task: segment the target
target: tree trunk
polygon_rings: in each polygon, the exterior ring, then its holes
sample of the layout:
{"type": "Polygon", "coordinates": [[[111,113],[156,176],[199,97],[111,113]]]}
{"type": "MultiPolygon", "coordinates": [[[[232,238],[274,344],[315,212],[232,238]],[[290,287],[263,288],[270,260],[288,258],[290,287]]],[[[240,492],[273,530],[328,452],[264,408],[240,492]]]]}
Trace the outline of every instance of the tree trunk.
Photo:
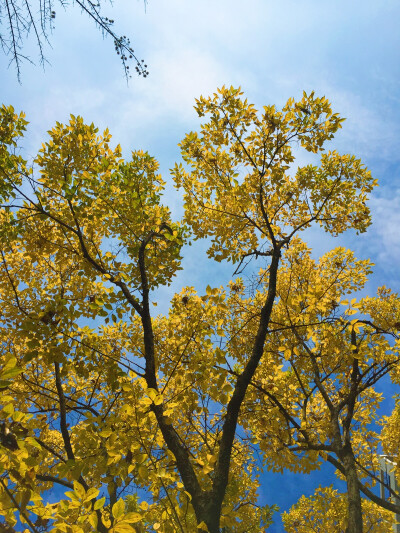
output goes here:
{"type": "Polygon", "coordinates": [[[219,522],[219,517],[214,517],[210,516],[209,518],[205,520],[205,522],[207,525],[209,533],[220,533],[219,522]]]}
{"type": "Polygon", "coordinates": [[[348,513],[348,525],[346,533],[363,533],[363,528],[362,511],[360,489],[359,489],[357,472],[353,453],[350,447],[350,449],[344,451],[341,458],[345,471],[347,487],[348,513]]]}
{"type": "Polygon", "coordinates": [[[204,495],[203,503],[201,506],[201,508],[196,510],[196,516],[199,523],[204,522],[207,526],[209,533],[220,533],[220,529],[219,525],[220,523],[221,507],[218,503],[216,499],[211,499],[210,492],[208,495],[204,495]]]}

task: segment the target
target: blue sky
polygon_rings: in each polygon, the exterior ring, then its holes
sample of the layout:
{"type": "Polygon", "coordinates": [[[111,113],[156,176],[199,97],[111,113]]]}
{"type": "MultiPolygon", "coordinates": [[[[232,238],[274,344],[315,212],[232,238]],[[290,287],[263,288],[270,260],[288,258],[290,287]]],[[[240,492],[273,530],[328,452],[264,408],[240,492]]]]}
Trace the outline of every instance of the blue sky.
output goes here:
{"type": "MultiPolygon", "coordinates": [[[[357,237],[352,232],[335,239],[313,230],[308,233],[308,241],[313,247],[316,256],[337,245],[351,246],[359,257],[370,257],[376,265],[374,275],[368,286],[370,293],[383,283],[399,291],[400,237],[400,37],[400,3],[396,0],[365,1],[285,0],[276,1],[266,0],[149,0],[145,11],[142,0],[115,0],[113,7],[105,5],[104,11],[116,21],[116,32],[128,35],[138,56],[146,61],[151,75],[145,79],[133,76],[128,87],[110,39],[103,40],[91,22],[76,9],[56,9],[55,29],[45,53],[50,63],[44,70],[26,63],[22,70],[22,85],[18,84],[14,68],[4,56],[0,56],[1,102],[25,111],[30,124],[24,145],[25,155],[33,156],[55,121],[66,122],[70,113],[82,115],[87,122],[93,122],[101,129],[108,127],[127,157],[131,149],[146,149],[159,160],[162,174],[169,181],[168,171],[179,158],[178,142],[199,124],[193,106],[195,96],[210,94],[223,84],[241,86],[249,100],[259,107],[270,104],[282,105],[288,98],[311,90],[330,99],[335,110],[347,119],[331,146],[344,153],[349,152],[359,156],[381,183],[370,202],[373,214],[373,225],[366,234],[357,237]]],[[[310,478],[290,475],[265,477],[262,494],[264,501],[288,508],[303,492],[311,493],[318,484],[330,483],[335,477],[328,466],[321,475],[310,478]]],[[[189,283],[202,291],[207,284],[225,283],[231,276],[231,268],[206,261],[203,244],[186,251],[182,272],[173,284],[175,290],[189,283]]],[[[182,212],[179,195],[169,184],[166,201],[178,218],[182,212]]],[[[24,52],[35,61],[38,53],[31,38],[24,52]]],[[[164,291],[159,294],[167,304],[170,292],[164,291]]],[[[275,533],[282,531],[277,523],[271,530],[275,533]]]]}

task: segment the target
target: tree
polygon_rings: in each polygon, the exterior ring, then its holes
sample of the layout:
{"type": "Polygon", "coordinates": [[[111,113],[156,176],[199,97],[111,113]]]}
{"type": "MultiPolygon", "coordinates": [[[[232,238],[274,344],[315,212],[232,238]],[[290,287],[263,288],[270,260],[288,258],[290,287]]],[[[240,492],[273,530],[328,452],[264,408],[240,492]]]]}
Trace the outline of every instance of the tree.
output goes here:
{"type": "MultiPolygon", "coordinates": [[[[324,488],[319,487],[311,498],[302,497],[297,504],[292,507],[289,512],[283,514],[283,522],[288,533],[308,533],[312,531],[316,533],[345,533],[347,525],[347,510],[346,497],[330,487],[324,488]]],[[[365,532],[386,533],[391,529],[393,520],[391,512],[386,511],[384,512],[372,502],[365,500],[363,502],[363,523],[365,532]]]]}
{"type": "MultiPolygon", "coordinates": [[[[49,41],[50,35],[55,26],[56,10],[57,5],[65,9],[68,3],[63,0],[55,0],[39,1],[35,7],[25,0],[0,0],[0,42],[4,53],[11,58],[9,63],[14,63],[17,71],[17,75],[19,82],[21,75],[21,64],[23,60],[31,61],[30,57],[24,54],[23,46],[30,33],[34,34],[39,53],[40,64],[44,65],[46,61],[44,46],[49,41]]],[[[73,0],[73,4],[77,5],[95,24],[102,32],[103,37],[111,37],[117,54],[121,59],[126,79],[130,79],[130,59],[134,62],[137,74],[147,78],[148,72],[143,60],[139,60],[126,36],[119,36],[114,29],[114,20],[103,15],[101,11],[103,5],[101,0],[73,0]]]]}
{"type": "Polygon", "coordinates": [[[361,492],[386,509],[397,512],[396,504],[381,499],[370,490],[370,483],[375,483],[379,477],[379,445],[381,441],[375,427],[381,396],[372,388],[385,375],[390,372],[394,381],[398,370],[398,317],[400,313],[398,296],[385,288],[380,288],[377,297],[347,300],[343,297],[349,293],[363,288],[370,268],[370,261],[357,261],[349,250],[338,248],[326,254],[316,264],[304,243],[299,242],[297,252],[293,247],[288,258],[287,267],[282,269],[277,289],[279,300],[275,306],[265,363],[255,377],[252,383],[254,389],[245,401],[243,417],[258,437],[267,464],[278,471],[288,467],[295,471],[309,472],[319,466],[322,460],[328,460],[346,480],[348,504],[347,517],[352,524],[351,531],[362,531],[362,515],[361,492]],[[271,367],[278,368],[273,375],[267,369],[271,367]],[[277,365],[284,363],[284,370],[277,365]],[[350,318],[359,313],[359,318],[350,318]]]}
{"type": "MultiPolygon", "coordinates": [[[[259,532],[269,527],[274,506],[257,506],[260,466],[256,457],[261,453],[267,466],[291,467],[294,461],[302,471],[320,459],[319,451],[276,449],[276,443],[294,430],[282,428],[287,419],[276,420],[285,410],[299,422],[298,402],[312,390],[310,418],[327,412],[312,382],[316,376],[313,361],[329,338],[335,353],[346,347],[348,360],[360,359],[359,372],[364,373],[364,360],[355,356],[352,332],[358,327],[353,319],[329,315],[333,305],[346,306],[341,297],[361,286],[370,268],[368,261],[356,261],[351,252],[338,248],[323,258],[317,269],[298,234],[315,223],[334,236],[350,228],[363,233],[371,222],[366,198],[376,184],[368,170],[354,157],[323,150],[342,123],[326,99],[305,93],[297,103],[291,98],[281,112],[269,105],[259,114],[237,88],[221,88],[214,96],[197,100],[196,112],[209,118],[198,133],[189,133],[181,143],[183,162],[171,170],[177,186],[184,189],[184,220],[176,222],[161,202],[163,186],[156,161],[145,152],[133,152],[130,162],[122,160],[120,146],[112,147],[108,130],[101,137],[95,127],[72,115],[69,125],[56,124],[31,167],[15,150],[27,124],[23,115],[3,106],[0,125],[1,213],[1,272],[0,281],[3,360],[0,385],[4,392],[2,400],[0,510],[10,528],[15,526],[17,516],[32,531],[147,531],[259,532]],[[261,261],[260,271],[253,270],[248,282],[238,276],[225,287],[208,287],[203,296],[189,286],[173,296],[168,315],[152,316],[158,287],[168,285],[180,267],[182,248],[190,239],[209,238],[208,257],[236,264],[236,275],[251,261],[261,261]],[[311,164],[293,171],[294,146],[322,156],[319,167],[311,164]],[[302,361],[298,368],[309,378],[305,386],[288,363],[295,354],[302,361]],[[59,486],[56,502],[46,504],[46,491],[59,486]],[[305,272],[313,273],[315,283],[301,283],[305,272]]],[[[387,354],[390,369],[395,368],[398,348],[393,326],[398,320],[398,297],[392,294],[394,319],[379,337],[379,311],[386,301],[382,294],[367,308],[372,317],[362,347],[380,369],[387,354]]],[[[352,396],[354,416],[349,424],[367,424],[375,407],[374,380],[366,393],[362,389],[352,396]]],[[[329,431],[322,422],[297,433],[299,446],[329,431]]],[[[354,430],[358,447],[368,451],[369,439],[354,430]]],[[[334,356],[326,361],[332,368],[322,382],[343,369],[334,365],[334,356]]],[[[338,390],[329,386],[326,394],[335,402],[338,390]]],[[[349,533],[362,530],[349,520],[349,533]]],[[[339,439],[345,438],[339,424],[339,439]]]]}

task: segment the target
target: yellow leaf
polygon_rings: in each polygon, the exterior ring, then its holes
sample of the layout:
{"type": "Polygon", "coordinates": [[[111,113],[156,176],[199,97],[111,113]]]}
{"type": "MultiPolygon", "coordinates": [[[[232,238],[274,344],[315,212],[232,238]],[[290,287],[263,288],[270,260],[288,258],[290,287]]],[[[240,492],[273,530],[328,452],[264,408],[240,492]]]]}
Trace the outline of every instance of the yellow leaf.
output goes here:
{"type": "Polygon", "coordinates": [[[86,492],[82,485],[76,481],[75,480],[73,484],[74,488],[74,491],[78,498],[82,500],[85,498],[86,492]]]}
{"type": "Polygon", "coordinates": [[[112,507],[112,514],[115,519],[119,518],[124,514],[125,510],[125,504],[123,499],[119,499],[112,507]]]}
{"type": "Polygon", "coordinates": [[[96,513],[91,513],[90,515],[86,517],[88,522],[89,522],[92,527],[96,530],[97,528],[98,521],[96,513]]]}
{"type": "Polygon", "coordinates": [[[117,524],[110,530],[110,533],[133,533],[136,531],[134,527],[133,527],[127,523],[122,522],[117,524]]]}
{"type": "Polygon", "coordinates": [[[156,396],[153,401],[155,405],[161,405],[163,402],[163,396],[160,394],[156,396]]]}
{"type": "Polygon", "coordinates": [[[151,398],[147,397],[145,397],[140,400],[143,405],[148,406],[152,405],[153,402],[151,398]]]}
{"type": "MultiPolygon", "coordinates": [[[[142,518],[143,518],[141,514],[137,512],[130,512],[126,514],[123,519],[123,522],[136,523],[142,520],[142,518]]],[[[148,503],[146,502],[142,502],[142,504],[145,503],[148,503]]],[[[139,507],[143,508],[143,506],[142,505],[139,507]]]]}
{"type": "Polygon", "coordinates": [[[100,491],[97,489],[92,487],[87,491],[86,495],[83,500],[85,502],[89,501],[97,497],[100,491]]]}
{"type": "Polygon", "coordinates": [[[153,401],[158,394],[157,390],[150,388],[149,387],[146,391],[146,392],[148,396],[153,401]]]}
{"type": "Polygon", "coordinates": [[[94,510],[97,510],[103,507],[105,502],[105,497],[102,497],[94,503],[94,510]]]}
{"type": "Polygon", "coordinates": [[[148,469],[146,466],[140,465],[138,469],[139,477],[144,480],[147,480],[148,478],[148,469]]]}
{"type": "Polygon", "coordinates": [[[143,510],[146,511],[149,507],[149,505],[147,501],[142,501],[139,507],[143,510]]]}

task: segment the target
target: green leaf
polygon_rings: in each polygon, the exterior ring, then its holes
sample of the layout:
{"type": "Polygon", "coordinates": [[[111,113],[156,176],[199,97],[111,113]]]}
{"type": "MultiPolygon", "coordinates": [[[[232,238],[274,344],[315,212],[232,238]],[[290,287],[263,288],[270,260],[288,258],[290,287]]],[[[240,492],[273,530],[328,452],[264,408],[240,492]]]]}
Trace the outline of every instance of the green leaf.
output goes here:
{"type": "Polygon", "coordinates": [[[21,504],[20,502],[21,510],[23,511],[25,510],[28,503],[29,503],[32,491],[30,490],[26,490],[22,493],[21,500],[21,504]]]}
{"type": "Polygon", "coordinates": [[[36,350],[33,350],[29,351],[24,355],[23,360],[26,364],[27,363],[36,358],[39,356],[39,352],[36,350]]]}
{"type": "Polygon", "coordinates": [[[0,380],[0,391],[6,390],[11,384],[11,382],[9,381],[4,380],[0,380]]]}

